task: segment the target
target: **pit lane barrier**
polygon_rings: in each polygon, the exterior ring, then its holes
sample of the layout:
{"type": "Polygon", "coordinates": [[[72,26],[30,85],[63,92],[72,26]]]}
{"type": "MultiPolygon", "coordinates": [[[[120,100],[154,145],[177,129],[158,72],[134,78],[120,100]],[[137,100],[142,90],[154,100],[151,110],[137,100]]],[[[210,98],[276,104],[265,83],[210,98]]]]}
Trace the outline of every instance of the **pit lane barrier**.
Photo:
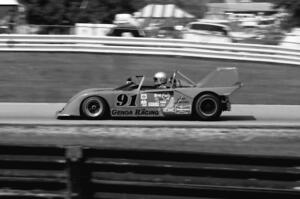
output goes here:
{"type": "Polygon", "coordinates": [[[150,150],[94,148],[87,148],[80,146],[24,146],[0,145],[0,198],[29,199],[56,199],[117,198],[177,198],[261,198],[284,199],[298,199],[300,195],[299,181],[300,177],[299,169],[300,163],[300,157],[267,156],[202,153],[150,150]]]}
{"type": "Polygon", "coordinates": [[[153,55],[194,57],[235,60],[239,60],[255,62],[261,62],[296,65],[300,65],[300,49],[284,48],[279,46],[229,43],[216,43],[194,42],[176,39],[139,38],[109,37],[86,37],[70,35],[4,35],[6,34],[0,36],[0,51],[38,52],[68,52],[105,53],[131,54],[144,55],[153,55]]]}

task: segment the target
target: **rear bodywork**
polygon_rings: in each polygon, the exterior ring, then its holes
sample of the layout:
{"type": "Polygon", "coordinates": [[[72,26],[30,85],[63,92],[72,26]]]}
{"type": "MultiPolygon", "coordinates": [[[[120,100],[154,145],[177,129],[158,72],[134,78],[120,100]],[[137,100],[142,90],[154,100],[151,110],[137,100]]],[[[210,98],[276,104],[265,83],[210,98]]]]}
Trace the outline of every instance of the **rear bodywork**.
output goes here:
{"type": "Polygon", "coordinates": [[[81,116],[81,104],[87,97],[96,96],[102,98],[108,107],[109,115],[112,117],[161,117],[181,115],[193,115],[193,105],[196,99],[203,94],[207,93],[211,93],[217,96],[221,99],[222,111],[230,111],[230,105],[229,96],[242,85],[239,80],[237,68],[218,68],[203,79],[197,83],[191,80],[183,74],[178,71],[176,71],[170,79],[168,88],[160,89],[147,85],[144,76],[136,76],[136,83],[130,86],[125,85],[118,88],[99,88],[83,90],[71,98],[61,111],[56,112],[58,118],[66,116],[81,116]]]}

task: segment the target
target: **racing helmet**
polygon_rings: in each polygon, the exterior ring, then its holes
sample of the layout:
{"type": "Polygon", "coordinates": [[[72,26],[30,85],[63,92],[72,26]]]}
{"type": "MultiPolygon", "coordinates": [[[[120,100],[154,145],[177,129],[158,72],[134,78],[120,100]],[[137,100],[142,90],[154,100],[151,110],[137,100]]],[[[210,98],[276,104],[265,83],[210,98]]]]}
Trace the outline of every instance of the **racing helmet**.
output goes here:
{"type": "Polygon", "coordinates": [[[153,78],[155,85],[157,85],[166,84],[167,82],[167,77],[166,73],[162,72],[159,72],[155,73],[153,78]]]}

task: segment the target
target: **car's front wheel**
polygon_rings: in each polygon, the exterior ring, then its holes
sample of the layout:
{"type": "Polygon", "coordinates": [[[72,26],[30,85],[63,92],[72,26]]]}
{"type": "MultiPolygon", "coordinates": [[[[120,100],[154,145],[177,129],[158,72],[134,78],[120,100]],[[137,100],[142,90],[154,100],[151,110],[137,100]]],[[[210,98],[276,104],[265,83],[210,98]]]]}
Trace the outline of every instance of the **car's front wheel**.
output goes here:
{"type": "Polygon", "coordinates": [[[220,116],[222,112],[221,102],[219,97],[213,94],[209,93],[202,95],[196,99],[195,103],[194,104],[194,114],[197,118],[197,119],[209,121],[213,120],[217,120],[220,116]]]}
{"type": "Polygon", "coordinates": [[[81,115],[86,118],[89,119],[103,119],[105,115],[107,108],[107,107],[104,100],[102,98],[94,96],[90,97],[89,97],[84,100],[81,105],[81,115]]]}

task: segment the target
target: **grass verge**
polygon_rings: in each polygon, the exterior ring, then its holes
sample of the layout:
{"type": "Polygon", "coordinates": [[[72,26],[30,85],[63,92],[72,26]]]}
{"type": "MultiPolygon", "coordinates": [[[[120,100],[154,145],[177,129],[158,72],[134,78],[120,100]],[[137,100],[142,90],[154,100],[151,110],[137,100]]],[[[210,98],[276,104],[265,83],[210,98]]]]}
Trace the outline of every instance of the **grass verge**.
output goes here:
{"type": "Polygon", "coordinates": [[[114,87],[124,83],[127,76],[131,76],[137,74],[143,74],[147,76],[152,76],[155,72],[160,71],[172,72],[175,70],[179,70],[197,82],[208,73],[218,67],[238,67],[240,72],[240,77],[244,87],[232,96],[232,103],[249,104],[299,104],[300,94],[300,67],[285,65],[236,61],[179,57],[109,54],[77,53],[8,52],[0,52],[0,102],[65,102],[73,95],[77,92],[86,88],[101,87],[114,87]]]}

